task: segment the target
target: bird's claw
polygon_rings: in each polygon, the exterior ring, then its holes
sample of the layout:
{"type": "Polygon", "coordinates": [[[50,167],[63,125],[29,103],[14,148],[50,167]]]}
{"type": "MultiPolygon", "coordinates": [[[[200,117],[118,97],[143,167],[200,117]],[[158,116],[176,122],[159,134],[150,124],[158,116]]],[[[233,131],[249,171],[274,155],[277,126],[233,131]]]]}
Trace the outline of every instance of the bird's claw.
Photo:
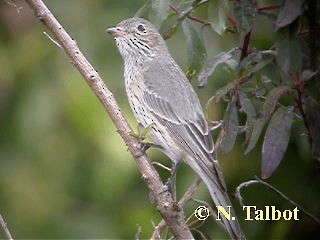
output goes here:
{"type": "Polygon", "coordinates": [[[134,156],[138,158],[144,155],[145,155],[147,150],[152,147],[157,148],[161,148],[160,145],[155,144],[150,142],[140,142],[140,149],[141,149],[139,153],[136,155],[134,156]]]}

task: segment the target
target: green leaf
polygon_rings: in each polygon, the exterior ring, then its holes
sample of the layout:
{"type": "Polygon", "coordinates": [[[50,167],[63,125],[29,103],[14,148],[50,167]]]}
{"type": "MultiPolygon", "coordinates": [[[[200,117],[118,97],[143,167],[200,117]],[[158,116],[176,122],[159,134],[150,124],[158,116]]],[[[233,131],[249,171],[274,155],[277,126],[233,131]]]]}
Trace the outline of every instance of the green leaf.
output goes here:
{"type": "Polygon", "coordinates": [[[265,67],[274,60],[276,56],[276,52],[271,50],[267,50],[265,51],[258,51],[248,55],[245,59],[243,59],[240,65],[240,69],[244,71],[242,76],[245,77],[249,76],[259,71],[265,67]]]}
{"type": "Polygon", "coordinates": [[[235,99],[234,99],[228,104],[227,109],[224,115],[223,122],[223,126],[221,131],[219,135],[220,149],[225,153],[231,151],[235,143],[238,132],[238,116],[235,99]]]}
{"type": "Polygon", "coordinates": [[[208,78],[214,73],[217,66],[221,64],[226,64],[229,66],[237,65],[237,62],[233,59],[235,51],[239,49],[238,48],[234,48],[226,52],[222,52],[217,55],[211,59],[207,60],[205,64],[203,66],[199,74],[198,78],[199,84],[200,82],[199,87],[204,87],[206,86],[208,82],[208,78]]]}
{"type": "Polygon", "coordinates": [[[230,90],[234,87],[234,84],[232,83],[228,83],[227,85],[217,90],[215,96],[214,94],[215,103],[218,103],[221,99],[222,98],[227,94],[228,94],[230,90]]]}
{"type": "Polygon", "coordinates": [[[149,13],[149,19],[159,30],[162,23],[167,17],[169,12],[169,8],[170,2],[169,0],[152,0],[151,9],[151,10],[149,13]]]}
{"type": "Polygon", "coordinates": [[[302,50],[301,45],[302,47],[301,41],[294,35],[296,34],[290,34],[289,31],[284,31],[278,34],[278,39],[276,43],[277,53],[276,59],[279,66],[281,70],[285,73],[289,73],[289,71],[293,71],[296,74],[300,72],[301,72],[302,64],[302,50]]]}
{"type": "Polygon", "coordinates": [[[206,56],[206,53],[203,41],[201,36],[196,29],[193,24],[191,20],[187,19],[185,19],[182,23],[182,25],[183,31],[186,37],[187,42],[188,56],[188,63],[187,76],[189,79],[193,78],[197,76],[203,63],[206,56]]]}
{"type": "Polygon", "coordinates": [[[276,106],[276,105],[283,94],[290,92],[292,89],[291,87],[287,86],[278,86],[270,91],[266,98],[265,102],[263,104],[261,109],[260,110],[260,117],[263,117],[267,119],[270,117],[276,106]]]}
{"type": "MultiPolygon", "coordinates": [[[[257,143],[259,139],[265,124],[267,120],[263,117],[259,117],[254,124],[253,129],[249,138],[249,143],[247,148],[244,154],[246,155],[254,148],[257,143]]],[[[249,137],[247,136],[246,136],[247,138],[249,137]]]]}
{"type": "Polygon", "coordinates": [[[239,92],[239,101],[241,106],[241,110],[243,110],[246,114],[247,118],[246,119],[246,137],[245,142],[246,144],[249,140],[253,130],[254,124],[256,121],[255,116],[256,118],[256,112],[254,107],[251,101],[244,92],[239,92]]]}
{"type": "Polygon", "coordinates": [[[302,0],[286,0],[284,5],[280,11],[280,12],[275,23],[275,30],[278,31],[279,29],[284,27],[290,24],[291,23],[302,14],[303,10],[303,3],[306,1],[302,0]]]}
{"type": "Polygon", "coordinates": [[[256,116],[256,112],[254,107],[251,101],[244,92],[239,92],[239,99],[242,111],[243,110],[246,114],[248,119],[249,118],[255,118],[256,116]]]}
{"type": "Polygon", "coordinates": [[[229,1],[221,0],[210,0],[208,6],[208,18],[211,24],[212,29],[219,34],[223,34],[226,28],[226,23],[228,15],[229,7],[229,1]]]}
{"type": "Polygon", "coordinates": [[[235,17],[238,23],[240,31],[249,32],[252,28],[256,14],[256,7],[253,0],[243,0],[241,1],[235,1],[234,7],[234,11],[235,17]]]}
{"type": "Polygon", "coordinates": [[[293,106],[288,107],[282,107],[278,108],[274,114],[271,119],[265,135],[264,140],[262,152],[262,178],[266,179],[271,176],[271,175],[276,169],[279,165],[284,155],[288,145],[290,137],[290,132],[291,128],[294,118],[293,106]]]}

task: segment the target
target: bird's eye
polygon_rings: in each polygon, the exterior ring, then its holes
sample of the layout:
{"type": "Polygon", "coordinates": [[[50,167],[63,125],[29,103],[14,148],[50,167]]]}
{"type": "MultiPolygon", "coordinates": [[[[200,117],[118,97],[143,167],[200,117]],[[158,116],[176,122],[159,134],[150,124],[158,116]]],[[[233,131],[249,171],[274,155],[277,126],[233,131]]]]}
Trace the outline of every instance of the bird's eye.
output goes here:
{"type": "Polygon", "coordinates": [[[141,32],[145,32],[146,31],[145,27],[141,24],[139,25],[138,25],[137,29],[141,32]]]}

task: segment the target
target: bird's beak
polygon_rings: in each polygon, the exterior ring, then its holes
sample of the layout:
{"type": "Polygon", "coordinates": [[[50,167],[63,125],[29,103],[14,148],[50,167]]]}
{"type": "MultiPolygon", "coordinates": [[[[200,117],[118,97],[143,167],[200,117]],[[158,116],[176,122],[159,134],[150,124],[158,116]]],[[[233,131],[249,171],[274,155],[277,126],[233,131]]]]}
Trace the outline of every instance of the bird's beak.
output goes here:
{"type": "Polygon", "coordinates": [[[126,35],[126,32],[123,30],[119,28],[113,27],[112,28],[108,28],[106,31],[106,32],[116,38],[118,37],[122,37],[122,36],[126,35]]]}

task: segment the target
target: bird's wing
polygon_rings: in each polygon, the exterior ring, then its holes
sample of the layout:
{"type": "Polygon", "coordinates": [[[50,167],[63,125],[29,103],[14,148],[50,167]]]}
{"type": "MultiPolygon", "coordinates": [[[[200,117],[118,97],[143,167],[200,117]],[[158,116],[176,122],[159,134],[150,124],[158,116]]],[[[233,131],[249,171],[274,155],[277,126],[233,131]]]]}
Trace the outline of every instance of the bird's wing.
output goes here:
{"type": "Polygon", "coordinates": [[[175,139],[187,152],[200,161],[210,160],[213,165],[213,169],[220,181],[216,184],[225,189],[223,177],[214,155],[214,144],[198,98],[190,83],[183,72],[171,57],[168,56],[160,61],[155,61],[149,65],[144,74],[144,84],[145,84],[143,97],[148,108],[161,123],[166,126],[168,130],[175,139]]]}

